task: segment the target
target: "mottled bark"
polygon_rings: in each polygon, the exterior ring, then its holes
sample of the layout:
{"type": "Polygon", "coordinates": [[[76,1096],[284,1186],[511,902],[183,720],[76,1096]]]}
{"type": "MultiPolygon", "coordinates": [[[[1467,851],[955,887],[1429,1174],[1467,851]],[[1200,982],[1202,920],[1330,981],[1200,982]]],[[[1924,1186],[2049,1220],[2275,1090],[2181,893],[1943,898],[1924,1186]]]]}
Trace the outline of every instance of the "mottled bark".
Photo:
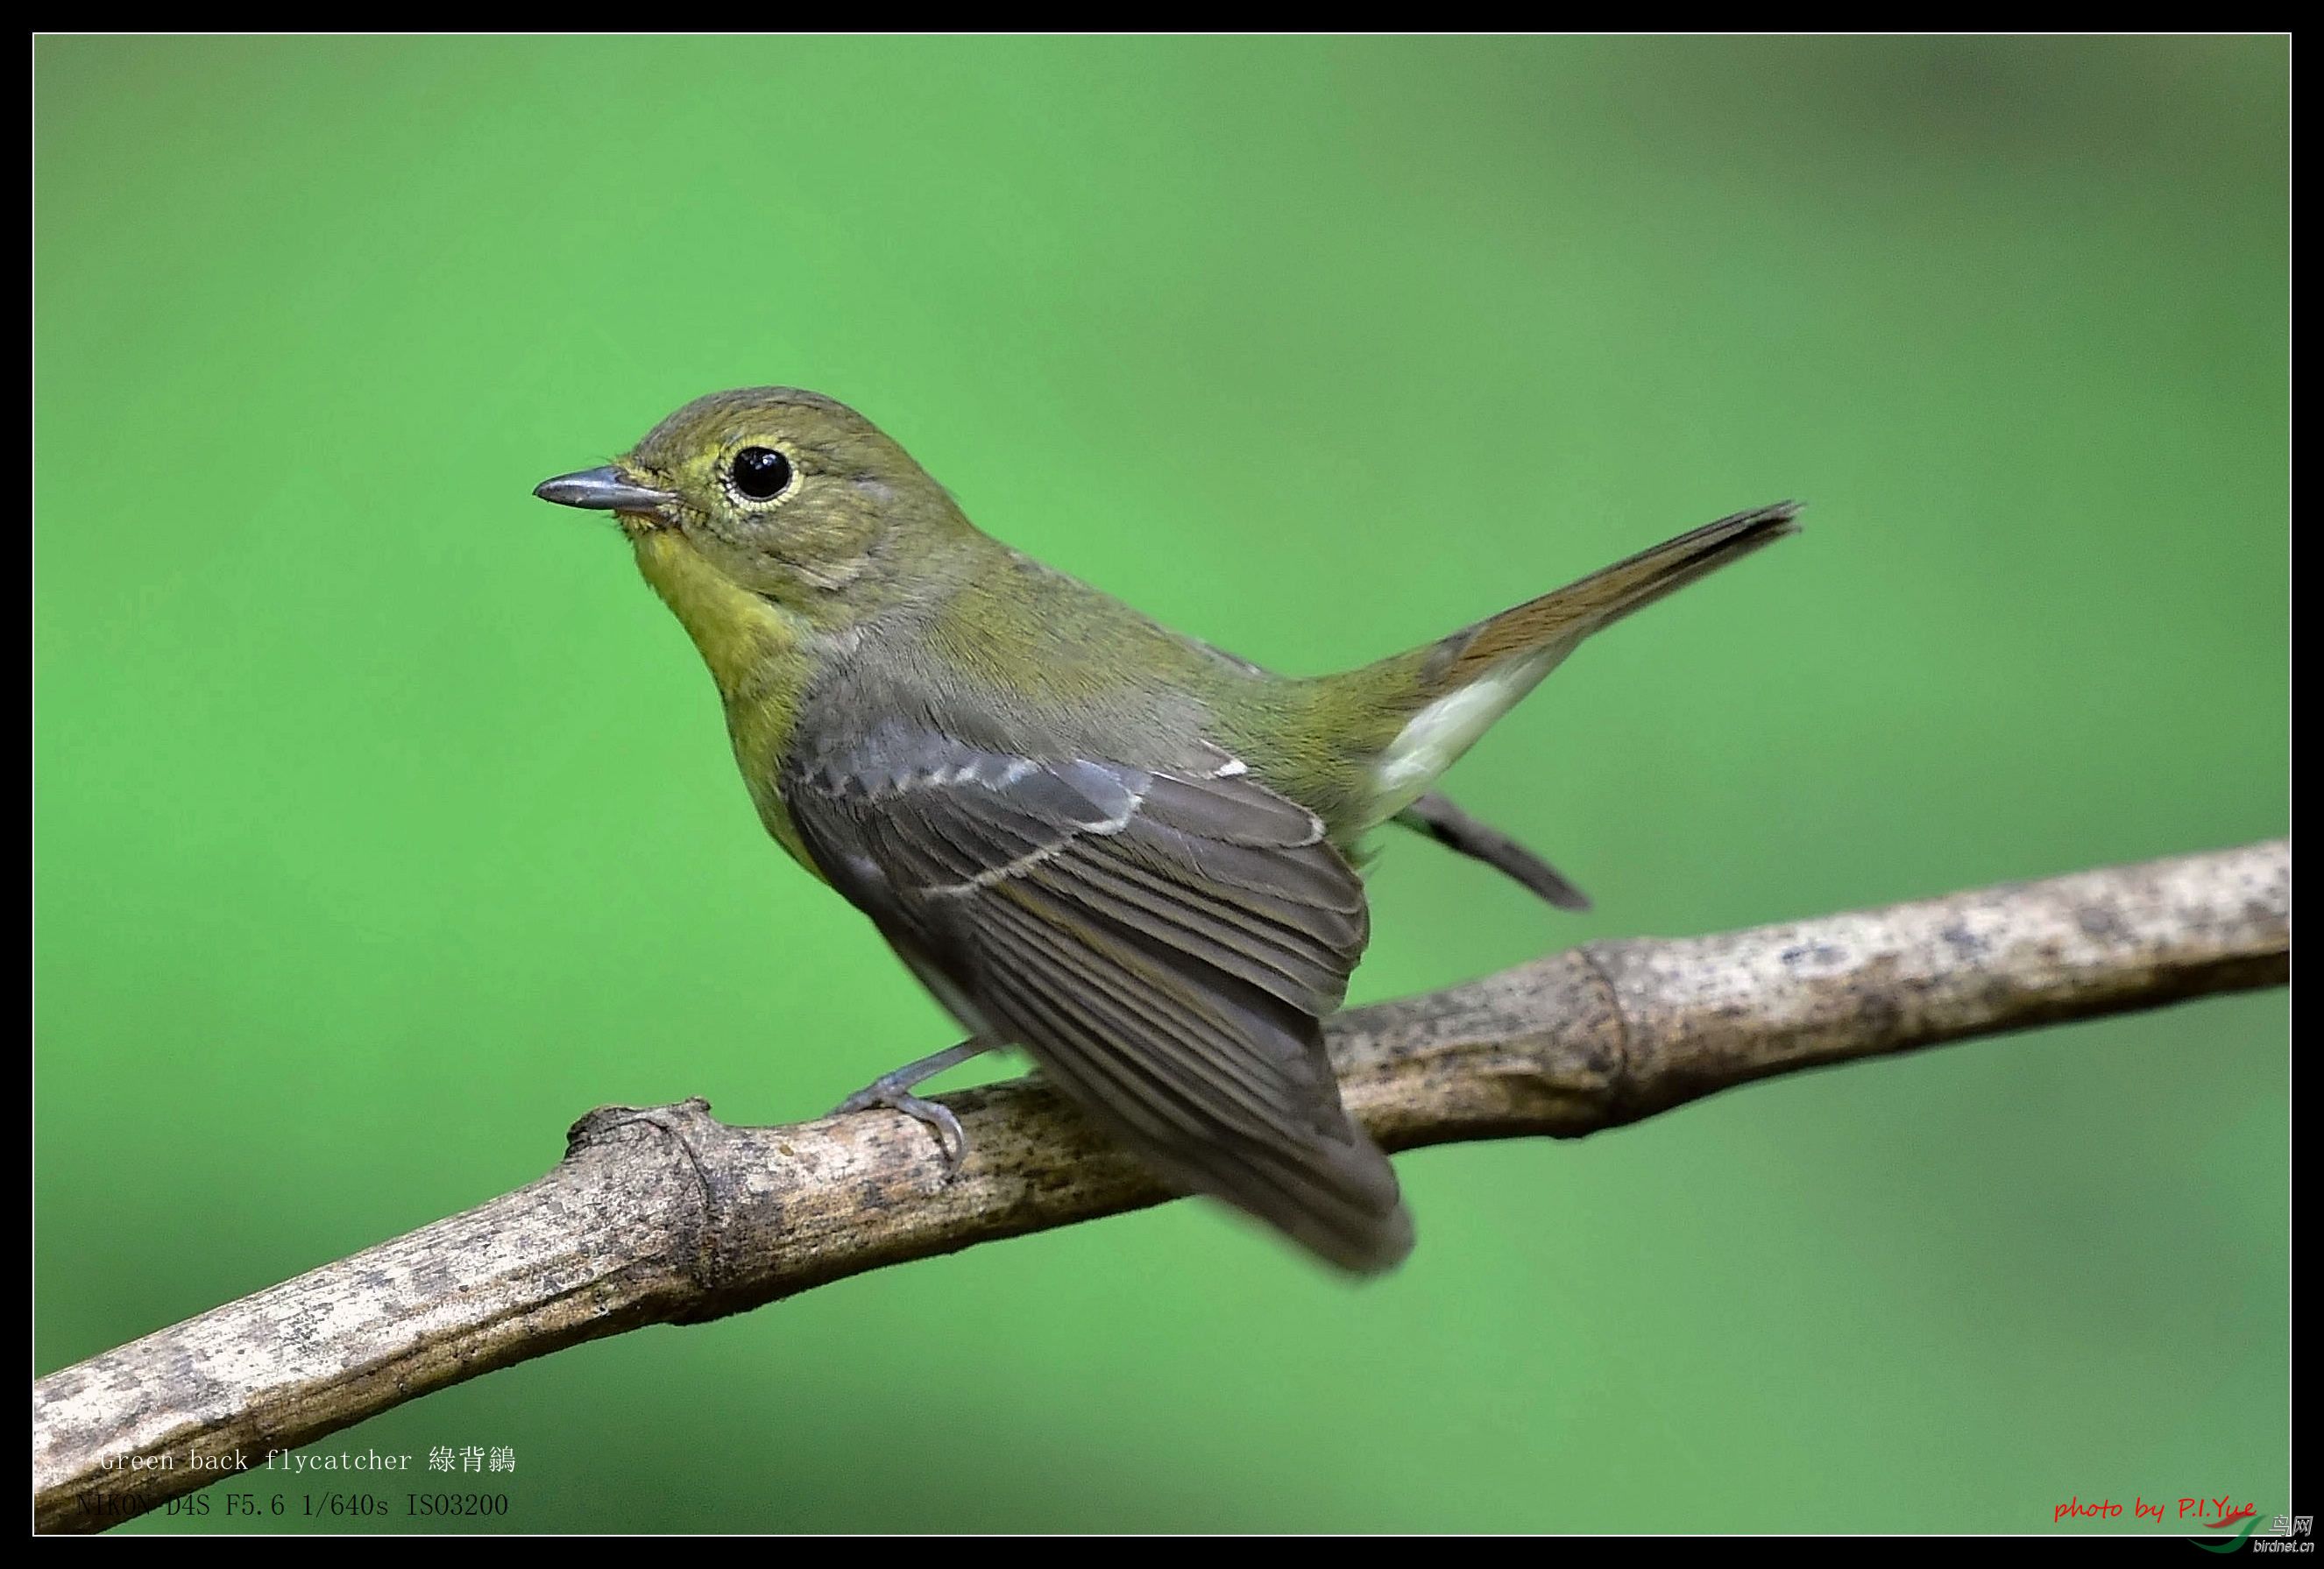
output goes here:
{"type": "MultiPolygon", "coordinates": [[[[966,1168],[948,1184],[933,1140],[899,1115],[869,1114],[773,1128],[725,1127],[703,1102],[593,1111],[572,1128],[564,1161],[532,1185],[40,1380],[33,1388],[35,1520],[42,1530],[98,1529],[219,1478],[196,1462],[304,1445],[431,1390],[582,1341],[653,1323],[710,1319],[881,1266],[1148,1205],[1168,1197],[1046,1089],[1022,1081],[948,1096],[972,1142],[966,1168]]],[[[1342,1014],[1330,1031],[1350,1109],[1389,1148],[1526,1134],[1572,1136],[1623,1124],[1726,1087],[1799,1069],[2285,981],[2288,971],[2289,845],[2276,841],[1712,937],[1591,943],[1465,986],[1342,1014]]]]}

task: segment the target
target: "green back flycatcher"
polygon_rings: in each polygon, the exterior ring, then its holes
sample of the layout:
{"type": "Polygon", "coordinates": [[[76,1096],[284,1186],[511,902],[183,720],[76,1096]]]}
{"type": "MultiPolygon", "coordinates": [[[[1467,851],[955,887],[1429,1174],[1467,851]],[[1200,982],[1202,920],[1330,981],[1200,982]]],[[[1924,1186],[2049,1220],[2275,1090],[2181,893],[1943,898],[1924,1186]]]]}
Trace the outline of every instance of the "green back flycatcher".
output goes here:
{"type": "Polygon", "coordinates": [[[1711,523],[1422,647],[1338,675],[1287,679],[1184,635],[983,534],[901,447],[852,408],[809,390],[763,387],[714,394],[678,408],[615,463],[544,482],[543,500],[614,513],[644,574],[693,638],[721,693],[735,756],[764,826],[794,858],[862,910],[972,1039],[881,1078],[839,1108],[890,1107],[928,1124],[954,1169],[966,1150],[956,1117],[909,1091],[922,1080],[982,1051],[1012,1045],[1164,1179],[1226,1200],[1351,1272],[1388,1270],[1411,1250],[1413,1231],[1388,1159],[1344,1111],[1322,1037],[1370,932],[1359,847],[1367,832],[1394,819],[1500,867],[1555,904],[1580,907],[1581,895],[1545,862],[1431,792],[1436,777],[1590,634],[1792,530],[1796,506],[1778,503],[1711,523]]]}

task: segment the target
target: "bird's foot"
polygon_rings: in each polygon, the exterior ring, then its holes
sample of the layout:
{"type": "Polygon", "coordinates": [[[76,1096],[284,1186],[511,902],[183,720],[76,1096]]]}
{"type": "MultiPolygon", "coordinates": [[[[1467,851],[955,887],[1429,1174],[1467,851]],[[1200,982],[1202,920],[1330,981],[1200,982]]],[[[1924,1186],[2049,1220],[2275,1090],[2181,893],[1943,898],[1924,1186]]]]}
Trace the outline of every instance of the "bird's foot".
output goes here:
{"type": "Polygon", "coordinates": [[[888,1075],[844,1099],[832,1115],[847,1115],[877,1108],[891,1109],[920,1122],[933,1133],[944,1154],[947,1179],[958,1173],[966,1154],[966,1136],[956,1115],[942,1104],[913,1095],[888,1075]]]}
{"type": "Polygon", "coordinates": [[[840,1103],[831,1115],[844,1115],[877,1108],[891,1109],[919,1122],[933,1133],[945,1157],[946,1180],[958,1174],[967,1152],[967,1139],[957,1115],[944,1105],[910,1093],[917,1085],[988,1050],[984,1042],[972,1040],[908,1064],[881,1077],[840,1103]]]}

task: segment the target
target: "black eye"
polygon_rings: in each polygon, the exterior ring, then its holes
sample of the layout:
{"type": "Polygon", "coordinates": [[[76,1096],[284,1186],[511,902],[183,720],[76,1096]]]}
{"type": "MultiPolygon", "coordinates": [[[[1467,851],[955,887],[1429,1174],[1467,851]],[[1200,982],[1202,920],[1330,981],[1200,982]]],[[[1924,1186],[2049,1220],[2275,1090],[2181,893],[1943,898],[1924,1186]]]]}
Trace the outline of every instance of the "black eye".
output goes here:
{"type": "Polygon", "coordinates": [[[732,463],[733,482],[740,494],[753,500],[769,500],[779,494],[790,483],[793,465],[782,453],[770,448],[753,446],[737,452],[732,463]]]}

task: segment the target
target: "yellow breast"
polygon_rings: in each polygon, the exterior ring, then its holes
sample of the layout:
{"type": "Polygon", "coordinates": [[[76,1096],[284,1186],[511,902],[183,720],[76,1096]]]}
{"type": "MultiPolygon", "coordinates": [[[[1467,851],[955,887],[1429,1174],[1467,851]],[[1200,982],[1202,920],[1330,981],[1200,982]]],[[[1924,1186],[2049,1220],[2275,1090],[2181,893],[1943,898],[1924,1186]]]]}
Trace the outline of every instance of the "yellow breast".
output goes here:
{"type": "Polygon", "coordinates": [[[706,661],[721,695],[738,765],[764,826],[802,866],[816,873],[777,787],[777,776],[812,665],[804,631],[790,614],[764,597],[740,587],[716,570],[675,529],[654,529],[632,537],[641,572],[678,617],[706,661]]]}

